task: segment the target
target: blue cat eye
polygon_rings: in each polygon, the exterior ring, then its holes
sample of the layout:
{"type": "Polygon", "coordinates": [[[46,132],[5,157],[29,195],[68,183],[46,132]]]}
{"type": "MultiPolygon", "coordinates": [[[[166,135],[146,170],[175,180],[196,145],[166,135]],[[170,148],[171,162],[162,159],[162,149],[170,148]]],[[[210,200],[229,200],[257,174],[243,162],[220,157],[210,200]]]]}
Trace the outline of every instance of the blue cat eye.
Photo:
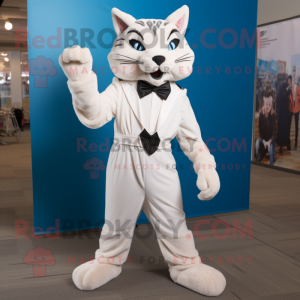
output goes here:
{"type": "Polygon", "coordinates": [[[145,49],[141,42],[140,42],[136,40],[133,39],[129,41],[130,44],[135,50],[140,51],[144,51],[145,49]]]}
{"type": "Polygon", "coordinates": [[[134,45],[134,49],[138,50],[139,51],[143,51],[144,49],[143,45],[140,44],[142,43],[136,42],[134,45]]]}
{"type": "Polygon", "coordinates": [[[169,43],[168,48],[168,50],[171,51],[177,48],[177,47],[179,43],[179,39],[174,39],[169,43]]]}

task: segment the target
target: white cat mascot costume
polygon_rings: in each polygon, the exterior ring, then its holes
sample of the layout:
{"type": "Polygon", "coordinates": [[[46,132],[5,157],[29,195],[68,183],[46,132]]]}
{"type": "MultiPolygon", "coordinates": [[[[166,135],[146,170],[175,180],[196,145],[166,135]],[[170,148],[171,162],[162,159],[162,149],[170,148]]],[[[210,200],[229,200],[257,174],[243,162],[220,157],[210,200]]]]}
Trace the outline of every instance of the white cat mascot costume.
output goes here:
{"type": "Polygon", "coordinates": [[[112,18],[117,37],[108,56],[111,69],[115,76],[111,84],[102,93],[98,92],[97,77],[92,71],[92,57],[89,49],[76,46],[65,49],[59,58],[59,62],[68,79],[68,86],[72,95],[74,109],[81,123],[90,128],[95,129],[99,128],[114,118],[114,142],[109,157],[107,168],[105,222],[100,239],[100,249],[96,250],[95,260],[81,265],[74,270],[72,277],[75,284],[80,290],[92,290],[98,288],[119,275],[128,255],[137,219],[142,209],[156,231],[158,242],[164,258],[168,264],[171,278],[175,282],[203,295],[216,296],[222,293],[226,284],[224,276],[217,270],[202,263],[195,247],[192,232],[187,228],[183,209],[180,183],[171,149],[170,141],[176,136],[181,148],[191,161],[198,176],[197,185],[201,192],[198,196],[200,200],[210,200],[219,192],[220,184],[215,162],[202,140],[200,130],[185,89],[180,88],[174,81],[180,80],[190,75],[194,59],[194,54],[184,36],[188,24],[189,10],[187,6],[183,6],[172,14],[165,20],[143,19],[137,20],[133,17],[115,8],[112,9],[112,18]]]}

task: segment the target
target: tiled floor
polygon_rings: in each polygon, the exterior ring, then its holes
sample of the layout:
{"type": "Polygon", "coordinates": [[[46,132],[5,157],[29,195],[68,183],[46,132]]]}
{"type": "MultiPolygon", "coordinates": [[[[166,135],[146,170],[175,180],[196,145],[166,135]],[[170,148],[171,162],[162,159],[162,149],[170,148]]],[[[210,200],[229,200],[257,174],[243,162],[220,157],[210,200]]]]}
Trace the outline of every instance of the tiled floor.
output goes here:
{"type": "MultiPolygon", "coordinates": [[[[12,137],[8,146],[0,146],[0,299],[107,299],[111,300],[128,299],[158,299],[162,300],[181,299],[204,299],[204,297],[173,283],[169,276],[167,265],[161,261],[161,254],[153,233],[146,239],[134,237],[129,260],[125,265],[120,276],[98,290],[90,292],[79,291],[72,283],[71,272],[78,264],[90,259],[98,245],[99,230],[87,232],[61,235],[58,239],[36,239],[29,234],[33,226],[30,139],[30,131],[23,132],[23,143],[18,145],[12,137]],[[46,267],[46,277],[34,277],[34,267],[23,262],[28,251],[39,246],[51,250],[55,260],[55,265],[46,267]],[[28,238],[16,236],[15,223],[19,219],[28,221],[28,238]]],[[[195,222],[201,219],[209,219],[209,225],[201,225],[201,234],[210,236],[205,240],[195,233],[196,246],[205,262],[224,272],[227,282],[226,291],[217,299],[249,299],[296,300],[300,299],[300,176],[254,165],[252,165],[250,210],[246,211],[188,219],[188,226],[193,229],[195,222]],[[219,220],[224,220],[228,235],[225,239],[226,234],[225,227],[213,231],[210,225],[219,220]],[[242,232],[237,230],[240,224],[242,232]]],[[[142,225],[137,228],[140,235],[146,234],[152,228],[148,225],[142,225]]]]}

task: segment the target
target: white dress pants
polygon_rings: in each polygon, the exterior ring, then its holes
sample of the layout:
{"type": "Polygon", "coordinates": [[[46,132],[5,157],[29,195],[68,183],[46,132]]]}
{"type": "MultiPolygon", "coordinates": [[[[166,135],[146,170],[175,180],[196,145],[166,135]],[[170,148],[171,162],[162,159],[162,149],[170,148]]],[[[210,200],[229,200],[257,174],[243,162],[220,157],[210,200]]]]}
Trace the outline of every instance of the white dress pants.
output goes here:
{"type": "Polygon", "coordinates": [[[201,260],[195,247],[192,232],[187,229],[183,208],[181,188],[178,174],[175,167],[175,160],[170,150],[158,150],[149,157],[142,148],[127,145],[113,144],[107,167],[106,186],[106,195],[105,222],[100,239],[100,248],[96,252],[96,260],[101,263],[121,265],[126,261],[129,251],[137,219],[142,209],[156,231],[158,242],[163,255],[171,270],[174,266],[178,271],[200,264],[201,260]]]}

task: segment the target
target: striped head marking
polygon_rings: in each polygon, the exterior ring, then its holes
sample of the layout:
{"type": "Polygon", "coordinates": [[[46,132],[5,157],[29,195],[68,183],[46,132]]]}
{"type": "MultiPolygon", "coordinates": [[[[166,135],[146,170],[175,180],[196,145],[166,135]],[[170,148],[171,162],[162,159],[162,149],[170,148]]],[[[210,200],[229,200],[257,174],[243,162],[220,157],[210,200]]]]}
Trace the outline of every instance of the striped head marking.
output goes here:
{"type": "Polygon", "coordinates": [[[167,81],[176,81],[188,77],[191,73],[194,60],[194,55],[185,38],[189,15],[189,8],[185,5],[177,10],[164,20],[156,19],[142,19],[136,20],[134,17],[115,8],[112,9],[112,18],[115,31],[117,35],[108,58],[112,72],[119,78],[130,81],[144,80],[154,85],[158,86],[167,81]]]}

